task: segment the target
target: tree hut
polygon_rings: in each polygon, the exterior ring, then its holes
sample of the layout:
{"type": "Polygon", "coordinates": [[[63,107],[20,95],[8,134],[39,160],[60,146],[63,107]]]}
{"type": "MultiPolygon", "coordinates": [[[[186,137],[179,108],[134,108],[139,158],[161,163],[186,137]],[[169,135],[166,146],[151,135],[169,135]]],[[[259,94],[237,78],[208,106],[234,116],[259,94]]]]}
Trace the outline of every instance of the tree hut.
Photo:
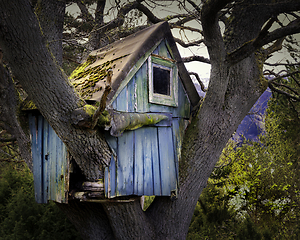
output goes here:
{"type": "MultiPolygon", "coordinates": [[[[110,199],[122,196],[139,196],[148,195],[176,197],[178,188],[178,175],[182,144],[184,132],[189,122],[192,108],[197,105],[200,99],[193,83],[182,61],[167,22],[162,22],[151,26],[98,50],[91,52],[87,60],[74,71],[70,77],[71,82],[84,100],[90,105],[100,107],[106,111],[110,117],[110,125],[106,127],[105,137],[112,151],[110,163],[105,169],[104,178],[94,183],[81,182],[82,190],[76,190],[72,196],[83,201],[110,199]],[[98,191],[102,194],[94,194],[98,191]]],[[[66,148],[44,118],[39,114],[30,113],[29,121],[32,138],[32,147],[34,170],[35,193],[37,202],[45,203],[49,200],[60,202],[67,202],[70,195],[72,182],[72,169],[66,148]]]]}

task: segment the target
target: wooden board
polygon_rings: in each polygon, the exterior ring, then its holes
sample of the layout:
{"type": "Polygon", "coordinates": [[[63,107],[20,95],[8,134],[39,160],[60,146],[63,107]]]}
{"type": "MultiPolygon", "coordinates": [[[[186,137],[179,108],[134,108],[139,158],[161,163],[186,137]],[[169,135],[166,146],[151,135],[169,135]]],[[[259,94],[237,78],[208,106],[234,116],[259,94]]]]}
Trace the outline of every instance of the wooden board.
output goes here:
{"type": "MultiPolygon", "coordinates": [[[[167,113],[169,117],[168,121],[162,122],[153,126],[146,126],[133,131],[125,131],[121,137],[116,138],[107,136],[108,142],[117,157],[112,160],[109,167],[105,170],[105,188],[106,196],[111,197],[130,195],[136,195],[140,196],[144,195],[171,196],[171,191],[176,191],[178,186],[178,163],[180,156],[183,136],[185,127],[184,119],[188,119],[190,115],[190,104],[186,93],[180,80],[178,82],[178,107],[174,107],[157,104],[149,103],[148,82],[148,71],[147,62],[144,62],[140,68],[121,90],[111,105],[115,110],[131,112],[144,112],[167,113]]],[[[171,58],[171,54],[168,49],[166,41],[162,41],[153,53],[158,54],[164,57],[171,58]]]]}
{"type": "Polygon", "coordinates": [[[65,146],[48,123],[43,117],[42,115],[35,115],[29,114],[29,124],[32,142],[33,172],[34,178],[35,198],[37,203],[46,203],[50,200],[64,203],[68,202],[67,193],[69,186],[69,164],[67,156],[67,151],[65,146]]]}

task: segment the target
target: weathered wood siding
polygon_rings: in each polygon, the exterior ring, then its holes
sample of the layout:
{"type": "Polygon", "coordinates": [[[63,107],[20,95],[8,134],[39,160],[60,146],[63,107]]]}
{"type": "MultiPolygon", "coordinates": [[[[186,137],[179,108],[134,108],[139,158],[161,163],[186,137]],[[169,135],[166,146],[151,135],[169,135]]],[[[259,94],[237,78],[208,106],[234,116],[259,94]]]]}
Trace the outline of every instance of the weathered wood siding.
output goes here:
{"type": "Polygon", "coordinates": [[[67,203],[67,194],[69,183],[69,167],[66,148],[62,141],[58,137],[47,121],[39,114],[35,114],[29,113],[29,124],[31,136],[32,147],[33,167],[35,198],[37,203],[46,203],[50,200],[63,203],[67,203]]]}
{"type": "MultiPolygon", "coordinates": [[[[174,107],[155,104],[149,102],[148,85],[148,73],[147,60],[145,62],[119,94],[112,104],[113,108],[119,111],[130,112],[160,112],[169,113],[172,117],[168,124],[160,123],[154,126],[145,127],[132,131],[125,131],[121,137],[114,137],[107,135],[107,139],[114,152],[110,165],[105,172],[105,193],[108,198],[119,196],[132,195],[144,195],[171,196],[171,192],[176,193],[178,185],[178,164],[180,156],[182,140],[187,121],[190,115],[190,104],[180,79],[178,82],[178,97],[179,107],[174,107]]],[[[164,40],[153,53],[165,57],[172,58],[164,40]]]]}

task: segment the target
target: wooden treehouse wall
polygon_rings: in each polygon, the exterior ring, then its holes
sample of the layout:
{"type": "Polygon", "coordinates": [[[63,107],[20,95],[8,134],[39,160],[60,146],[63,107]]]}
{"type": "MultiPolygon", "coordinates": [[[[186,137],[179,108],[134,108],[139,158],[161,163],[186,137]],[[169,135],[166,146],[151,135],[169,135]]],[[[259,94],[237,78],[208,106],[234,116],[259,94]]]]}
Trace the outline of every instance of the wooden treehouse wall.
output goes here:
{"type": "MultiPolygon", "coordinates": [[[[148,65],[147,60],[120,93],[111,106],[116,110],[124,112],[162,112],[170,114],[171,120],[162,122],[150,127],[145,127],[132,131],[125,131],[121,137],[114,137],[107,135],[107,139],[111,147],[114,151],[110,165],[105,172],[105,193],[108,198],[112,197],[130,195],[145,195],[170,196],[172,191],[176,192],[178,184],[178,162],[180,157],[181,143],[186,125],[190,112],[190,104],[181,82],[182,81],[178,81],[178,97],[179,107],[172,107],[149,103],[148,88],[148,65]]],[[[170,58],[165,42],[162,42],[154,52],[155,54],[170,58]]]]}
{"type": "MultiPolygon", "coordinates": [[[[158,113],[162,112],[168,115],[169,119],[161,122],[153,126],[143,127],[133,131],[125,131],[121,137],[111,137],[107,131],[107,139],[113,151],[110,166],[105,169],[105,195],[109,198],[118,196],[133,195],[147,195],[170,196],[172,192],[176,193],[178,182],[178,165],[183,137],[184,131],[190,115],[190,104],[180,79],[178,82],[178,107],[167,106],[149,103],[148,84],[148,63],[146,60],[143,65],[136,73],[115,99],[112,106],[115,110],[127,112],[151,112],[158,113]]],[[[34,182],[36,201],[39,203],[46,203],[50,200],[66,203],[69,189],[69,164],[66,147],[42,115],[38,114],[30,113],[29,118],[32,146],[34,182]]],[[[164,57],[171,58],[166,44],[163,40],[162,42],[153,53],[164,57]]]]}
{"type": "Polygon", "coordinates": [[[29,124],[31,136],[32,146],[33,165],[34,185],[36,202],[41,203],[46,203],[50,200],[64,203],[68,201],[67,194],[69,183],[69,163],[67,157],[67,151],[65,146],[48,123],[41,114],[36,114],[29,113],[29,124]]]}

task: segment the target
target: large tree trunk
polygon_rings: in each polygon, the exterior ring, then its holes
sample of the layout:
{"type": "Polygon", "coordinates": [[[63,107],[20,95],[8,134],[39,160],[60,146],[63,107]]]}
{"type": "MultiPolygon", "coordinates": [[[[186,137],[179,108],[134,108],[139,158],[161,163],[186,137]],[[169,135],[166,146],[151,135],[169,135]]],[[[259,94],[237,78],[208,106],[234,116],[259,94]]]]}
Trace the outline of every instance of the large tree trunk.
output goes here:
{"type": "Polygon", "coordinates": [[[47,42],[47,44],[59,66],[62,66],[63,54],[62,44],[63,34],[64,14],[65,16],[66,0],[38,0],[35,7],[35,11],[37,16],[45,38],[47,42]]]}
{"type": "Polygon", "coordinates": [[[4,53],[5,58],[8,62],[14,74],[21,84],[24,89],[42,114],[48,121],[57,134],[63,141],[81,169],[89,180],[99,179],[103,177],[103,164],[110,160],[110,151],[105,141],[103,136],[99,131],[93,130],[88,131],[74,127],[71,120],[71,115],[74,110],[81,107],[85,104],[69,83],[67,78],[46,47],[45,42],[41,35],[41,28],[28,1],[0,1],[0,45],[4,53]]]}
{"type": "Polygon", "coordinates": [[[24,115],[18,114],[20,109],[20,103],[17,97],[15,87],[13,81],[7,68],[3,66],[1,59],[0,62],[0,103],[1,101],[0,110],[0,120],[3,125],[1,125],[1,128],[4,129],[11,134],[12,138],[16,140],[19,148],[20,154],[22,158],[30,169],[32,170],[33,167],[32,162],[30,145],[29,132],[26,133],[22,128],[18,120],[18,115],[20,120],[24,122],[23,127],[28,122],[24,119],[24,115]]]}
{"type": "MultiPolygon", "coordinates": [[[[242,45],[251,42],[253,38],[257,37],[264,23],[269,17],[282,11],[283,7],[274,9],[270,6],[264,8],[257,4],[270,2],[256,0],[246,1],[248,5],[244,5],[243,1],[233,8],[231,23],[225,30],[225,38],[222,37],[218,21],[218,12],[228,3],[233,1],[225,0],[206,1],[201,12],[201,17],[205,41],[209,51],[211,66],[211,76],[208,90],[204,101],[188,128],[185,135],[180,163],[180,183],[178,195],[178,199],[174,201],[167,197],[157,197],[146,212],[141,209],[138,198],[132,201],[96,203],[89,203],[71,202],[67,205],[59,205],[82,234],[84,239],[185,239],[193,212],[197,201],[225,145],[244,117],[267,86],[262,74],[262,66],[265,56],[258,51],[239,52],[238,58],[232,59],[230,53],[240,49],[242,45]],[[249,14],[250,9],[255,14],[249,14]]],[[[73,89],[45,46],[44,40],[41,36],[40,26],[28,2],[20,0],[10,1],[0,0],[0,45],[13,72],[19,80],[25,90],[64,143],[88,179],[93,180],[103,177],[103,164],[109,161],[110,154],[109,149],[100,131],[77,128],[71,124],[71,115],[75,110],[85,104],[73,89]]]]}

